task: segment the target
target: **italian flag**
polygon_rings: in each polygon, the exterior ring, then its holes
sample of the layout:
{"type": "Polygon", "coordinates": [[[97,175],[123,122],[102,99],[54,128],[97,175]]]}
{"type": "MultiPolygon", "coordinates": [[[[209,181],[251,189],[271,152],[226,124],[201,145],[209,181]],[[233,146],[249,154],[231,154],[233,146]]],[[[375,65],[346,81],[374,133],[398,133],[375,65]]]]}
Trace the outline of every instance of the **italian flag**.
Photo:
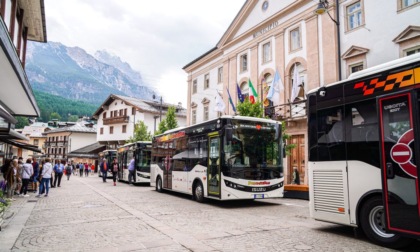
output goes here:
{"type": "Polygon", "coordinates": [[[258,95],[250,79],[249,80],[249,89],[251,90],[250,95],[250,101],[253,105],[255,103],[258,97],[258,95]]]}

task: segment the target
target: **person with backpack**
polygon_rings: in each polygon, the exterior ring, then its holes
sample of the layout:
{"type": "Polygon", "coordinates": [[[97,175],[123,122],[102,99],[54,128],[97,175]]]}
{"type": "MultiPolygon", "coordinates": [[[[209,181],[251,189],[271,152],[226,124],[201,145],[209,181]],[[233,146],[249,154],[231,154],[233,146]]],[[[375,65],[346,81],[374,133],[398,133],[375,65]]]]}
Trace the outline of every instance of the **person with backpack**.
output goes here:
{"type": "Polygon", "coordinates": [[[66,167],[65,174],[66,172],[67,180],[69,180],[72,173],[72,166],[69,162],[66,167]]]}
{"type": "Polygon", "coordinates": [[[32,159],[30,158],[29,157],[26,161],[26,163],[22,165],[22,170],[21,174],[22,180],[22,184],[23,184],[20,190],[20,195],[21,195],[24,197],[29,197],[29,195],[27,195],[27,193],[29,182],[30,179],[33,174],[32,159]],[[23,195],[22,194],[23,192],[23,195]]]}
{"type": "Polygon", "coordinates": [[[117,161],[117,158],[115,158],[114,157],[113,162],[111,166],[113,178],[114,186],[116,186],[116,180],[119,169],[119,165],[117,161]]]}

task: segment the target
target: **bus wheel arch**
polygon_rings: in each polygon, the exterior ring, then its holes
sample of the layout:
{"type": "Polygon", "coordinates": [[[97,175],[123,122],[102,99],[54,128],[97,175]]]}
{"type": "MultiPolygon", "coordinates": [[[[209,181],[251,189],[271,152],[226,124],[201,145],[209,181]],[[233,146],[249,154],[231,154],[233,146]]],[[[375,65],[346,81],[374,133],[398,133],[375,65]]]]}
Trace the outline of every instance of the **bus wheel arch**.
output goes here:
{"type": "Polygon", "coordinates": [[[388,247],[393,248],[400,248],[405,247],[411,244],[414,240],[395,234],[385,232],[385,224],[386,226],[385,217],[384,206],[381,194],[374,193],[367,197],[363,198],[363,202],[360,203],[358,211],[358,224],[362,229],[366,236],[372,241],[377,244],[388,247]]]}
{"type": "Polygon", "coordinates": [[[204,189],[203,184],[200,179],[195,179],[193,183],[192,191],[193,197],[197,202],[202,203],[204,202],[204,189]]]}
{"type": "Polygon", "coordinates": [[[159,174],[156,178],[156,185],[155,185],[157,193],[158,192],[163,192],[162,181],[161,177],[159,174]]]}

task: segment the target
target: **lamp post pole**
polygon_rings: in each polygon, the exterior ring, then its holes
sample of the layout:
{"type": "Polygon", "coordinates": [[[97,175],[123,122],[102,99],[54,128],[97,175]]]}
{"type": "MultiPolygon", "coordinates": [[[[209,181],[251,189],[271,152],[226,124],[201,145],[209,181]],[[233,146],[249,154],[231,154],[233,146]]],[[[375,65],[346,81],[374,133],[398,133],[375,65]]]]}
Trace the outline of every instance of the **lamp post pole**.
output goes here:
{"type": "Polygon", "coordinates": [[[160,123],[162,120],[162,95],[160,98],[160,123]]]}

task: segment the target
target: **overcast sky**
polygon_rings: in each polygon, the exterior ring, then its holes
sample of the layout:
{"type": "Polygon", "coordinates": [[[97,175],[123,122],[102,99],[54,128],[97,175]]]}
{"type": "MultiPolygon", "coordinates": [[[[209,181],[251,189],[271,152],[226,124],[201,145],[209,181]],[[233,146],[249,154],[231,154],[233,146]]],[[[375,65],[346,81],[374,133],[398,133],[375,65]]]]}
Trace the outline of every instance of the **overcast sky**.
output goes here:
{"type": "Polygon", "coordinates": [[[139,71],[145,81],[154,85],[166,102],[175,103],[181,102],[186,108],[187,94],[187,75],[181,68],[214,47],[223,35],[245,2],[245,0],[106,0],[45,0],[45,7],[48,41],[59,42],[69,47],[78,46],[93,55],[97,50],[105,50],[130,64],[134,70],[139,71]]]}

